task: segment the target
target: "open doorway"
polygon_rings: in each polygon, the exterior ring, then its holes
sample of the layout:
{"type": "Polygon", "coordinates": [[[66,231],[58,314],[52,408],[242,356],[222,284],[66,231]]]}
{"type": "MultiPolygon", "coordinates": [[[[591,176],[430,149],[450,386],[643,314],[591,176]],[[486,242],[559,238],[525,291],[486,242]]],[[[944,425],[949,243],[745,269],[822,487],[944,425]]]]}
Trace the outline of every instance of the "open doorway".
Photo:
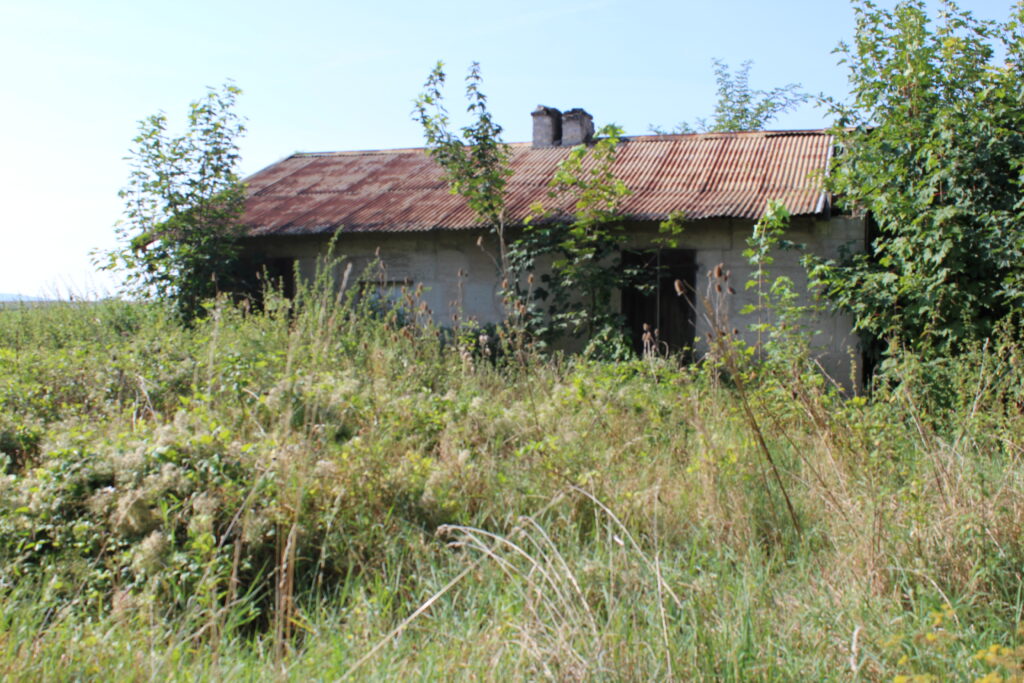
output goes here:
{"type": "Polygon", "coordinates": [[[265,260],[263,266],[263,273],[269,285],[278,289],[283,296],[288,299],[293,299],[296,294],[296,258],[271,258],[265,260]]]}
{"type": "Polygon", "coordinates": [[[644,324],[649,325],[658,353],[680,354],[685,362],[691,361],[695,332],[695,316],[696,254],[695,250],[671,249],[660,249],[651,251],[623,253],[622,267],[636,269],[643,274],[637,280],[646,287],[642,289],[632,288],[622,292],[622,310],[627,319],[634,348],[638,354],[644,354],[644,324]],[[676,280],[682,284],[683,295],[676,293],[676,280]]]}

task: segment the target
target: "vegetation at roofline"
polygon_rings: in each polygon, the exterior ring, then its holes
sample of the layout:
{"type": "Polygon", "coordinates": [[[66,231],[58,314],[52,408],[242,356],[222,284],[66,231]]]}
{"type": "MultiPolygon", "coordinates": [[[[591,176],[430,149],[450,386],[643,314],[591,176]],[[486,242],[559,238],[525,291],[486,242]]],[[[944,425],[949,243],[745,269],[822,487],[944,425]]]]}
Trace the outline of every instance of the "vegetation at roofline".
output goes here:
{"type": "Polygon", "coordinates": [[[849,70],[850,98],[829,100],[840,150],[825,183],[845,208],[870,216],[876,225],[867,253],[852,253],[841,259],[811,261],[812,275],[829,301],[855,316],[857,329],[866,335],[938,357],[959,353],[993,334],[1000,320],[1019,310],[1024,300],[1024,204],[1021,200],[1024,158],[1024,7],[1017,4],[1006,22],[981,21],[947,1],[933,20],[924,0],[905,0],[890,11],[860,0],[853,2],[858,24],[854,39],[837,50],[849,70]]]}
{"type": "MultiPolygon", "coordinates": [[[[482,222],[492,227],[498,239],[499,257],[495,260],[502,283],[506,320],[501,332],[514,335],[523,343],[546,345],[566,336],[587,341],[586,356],[623,359],[633,356],[626,334],[624,317],[610,308],[614,293],[625,288],[650,286],[640,281],[640,270],[621,267],[621,249],[628,238],[618,204],[631,192],[612,170],[622,130],[613,124],[601,127],[593,143],[576,145],[558,165],[548,185],[548,197],[556,204],[570,200],[573,207],[569,212],[555,212],[535,203],[525,224],[512,241],[507,238],[506,222],[507,180],[512,174],[509,149],[501,138],[502,127],[494,122],[486,106],[479,64],[473,63],[466,78],[467,110],[476,121],[462,128],[462,136],[452,133],[441,89],[446,79],[442,62],[436,63],[415,103],[414,118],[422,125],[429,152],[444,171],[450,190],[463,197],[482,222]],[[548,265],[552,271],[535,280],[539,262],[548,265]]],[[[675,215],[662,226],[667,234],[679,234],[683,216],[675,215]]]]}
{"type": "Polygon", "coordinates": [[[801,91],[800,84],[791,83],[768,91],[752,89],[749,76],[753,61],[745,60],[735,74],[731,73],[729,65],[717,57],[713,62],[716,85],[716,102],[711,118],[698,118],[694,123],[682,122],[668,130],[652,125],[648,128],[657,135],[763,130],[780,115],[792,110],[811,99],[810,95],[801,91]]]}
{"type": "Polygon", "coordinates": [[[124,276],[122,292],[132,296],[172,301],[179,321],[189,325],[204,312],[204,304],[219,292],[243,290],[245,274],[239,261],[239,244],[245,189],[236,170],[240,158],[238,142],[245,130],[243,119],[234,110],[240,89],[229,82],[217,89],[209,88],[204,97],[189,104],[186,132],[178,137],[167,134],[168,119],[162,111],[138,122],[139,132],[127,159],[132,164],[128,184],[119,193],[124,202],[124,220],[115,227],[121,247],[96,256],[97,266],[119,272],[124,276]]]}
{"type": "Polygon", "coordinates": [[[413,118],[421,124],[429,153],[443,170],[452,193],[461,195],[474,213],[494,231],[498,241],[500,270],[506,276],[509,271],[505,227],[506,183],[512,172],[509,166],[510,150],[501,137],[502,127],[494,122],[487,107],[487,98],[480,89],[482,79],[479,62],[472,63],[467,74],[465,95],[468,102],[467,112],[476,119],[472,124],[463,127],[460,135],[452,132],[448,113],[444,105],[442,89],[446,80],[443,62],[438,61],[425,82],[423,91],[415,100],[413,118]]]}
{"type": "Polygon", "coordinates": [[[632,191],[614,175],[613,167],[622,131],[612,123],[600,128],[592,145],[576,145],[557,167],[548,185],[548,196],[556,205],[571,200],[573,209],[566,213],[546,209],[540,202],[533,206],[525,227],[510,253],[517,272],[528,274],[528,287],[520,295],[529,314],[527,328],[549,343],[564,336],[583,340],[586,344],[584,354],[590,358],[627,359],[634,355],[627,333],[624,316],[614,310],[612,303],[614,293],[638,285],[642,271],[622,266],[622,249],[629,237],[618,205],[632,191]],[[550,272],[541,272],[538,283],[534,283],[539,262],[545,264],[550,272]]]}

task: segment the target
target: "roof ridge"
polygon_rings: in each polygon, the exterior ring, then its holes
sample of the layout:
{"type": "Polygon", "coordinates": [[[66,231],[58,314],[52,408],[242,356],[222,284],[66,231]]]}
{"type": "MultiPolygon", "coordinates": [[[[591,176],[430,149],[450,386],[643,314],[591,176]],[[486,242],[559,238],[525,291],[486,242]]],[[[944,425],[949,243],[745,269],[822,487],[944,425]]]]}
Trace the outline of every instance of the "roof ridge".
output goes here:
{"type": "MultiPolygon", "coordinates": [[[[683,133],[626,135],[620,137],[622,141],[650,142],[679,140],[689,138],[701,138],[710,140],[735,137],[773,137],[807,135],[830,135],[829,129],[788,129],[782,130],[718,131],[683,133]]],[[[377,155],[393,155],[427,151],[427,147],[405,147],[401,148],[369,149],[361,150],[295,151],[289,158],[377,155]]],[[[511,142],[506,144],[514,149],[526,148],[533,149],[532,142],[511,142]]],[[[567,146],[541,148],[547,150],[571,149],[567,146]]]]}
{"type": "Polygon", "coordinates": [[[316,157],[345,156],[374,155],[385,155],[425,151],[426,147],[413,147],[410,148],[374,149],[360,150],[348,150],[326,151],[307,152],[299,151],[293,153],[289,158],[316,157]]]}

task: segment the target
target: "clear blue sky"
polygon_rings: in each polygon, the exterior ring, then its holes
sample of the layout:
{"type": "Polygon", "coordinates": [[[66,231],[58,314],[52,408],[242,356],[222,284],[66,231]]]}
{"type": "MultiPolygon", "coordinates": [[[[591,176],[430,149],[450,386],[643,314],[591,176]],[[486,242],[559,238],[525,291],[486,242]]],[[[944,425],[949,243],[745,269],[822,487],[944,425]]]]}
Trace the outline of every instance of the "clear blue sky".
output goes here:
{"type": "MultiPolygon", "coordinates": [[[[230,77],[245,91],[238,105],[250,129],[242,144],[244,173],[249,174],[293,152],[420,146],[420,130],[410,119],[411,103],[436,59],[445,60],[451,79],[450,110],[461,111],[461,79],[471,60],[482,62],[485,91],[509,142],[529,139],[531,110],[538,104],[590,110],[598,124],[616,122],[632,134],[710,114],[714,103],[713,57],[734,65],[753,59],[752,86],[763,89],[798,81],[811,93],[844,94],[845,74],[830,51],[852,32],[852,11],[845,0],[716,0],[706,1],[548,0],[499,3],[455,0],[371,2],[294,0],[290,3],[177,0],[0,0],[0,42],[4,95],[0,109],[0,292],[30,295],[98,294],[113,289],[111,277],[94,273],[88,252],[114,247],[113,226],[122,211],[117,194],[128,174],[125,157],[139,119],[163,109],[179,127],[189,102],[230,77]]],[[[827,124],[821,111],[809,105],[777,121],[776,128],[816,128],[827,124]]],[[[982,18],[1006,19],[1010,0],[970,0],[960,4],[982,18]]]]}

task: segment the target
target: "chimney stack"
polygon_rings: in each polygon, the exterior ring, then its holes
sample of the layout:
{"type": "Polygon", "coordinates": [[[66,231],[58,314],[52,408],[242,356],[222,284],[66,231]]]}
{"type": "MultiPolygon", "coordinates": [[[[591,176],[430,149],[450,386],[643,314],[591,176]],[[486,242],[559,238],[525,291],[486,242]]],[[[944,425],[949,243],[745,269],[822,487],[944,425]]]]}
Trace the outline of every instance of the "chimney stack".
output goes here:
{"type": "Polygon", "coordinates": [[[560,111],[554,108],[539,105],[532,113],[533,121],[533,148],[551,147],[560,145],[562,134],[562,115],[560,111]]]}
{"type": "Polygon", "coordinates": [[[574,108],[563,113],[561,119],[561,145],[566,146],[574,146],[580,144],[588,144],[593,140],[594,131],[593,117],[582,108],[574,108]]]}

